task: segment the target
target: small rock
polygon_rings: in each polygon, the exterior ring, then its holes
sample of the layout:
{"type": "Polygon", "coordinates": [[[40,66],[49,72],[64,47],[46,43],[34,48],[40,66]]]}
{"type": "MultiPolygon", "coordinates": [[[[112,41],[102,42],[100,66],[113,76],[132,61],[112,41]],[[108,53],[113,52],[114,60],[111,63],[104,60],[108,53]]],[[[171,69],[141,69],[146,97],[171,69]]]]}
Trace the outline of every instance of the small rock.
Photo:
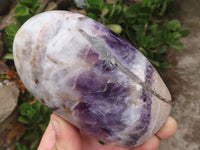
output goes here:
{"type": "Polygon", "coordinates": [[[16,106],[17,104],[18,99],[19,91],[15,86],[11,86],[5,85],[7,86],[0,87],[0,123],[4,121],[12,112],[16,106]]]}

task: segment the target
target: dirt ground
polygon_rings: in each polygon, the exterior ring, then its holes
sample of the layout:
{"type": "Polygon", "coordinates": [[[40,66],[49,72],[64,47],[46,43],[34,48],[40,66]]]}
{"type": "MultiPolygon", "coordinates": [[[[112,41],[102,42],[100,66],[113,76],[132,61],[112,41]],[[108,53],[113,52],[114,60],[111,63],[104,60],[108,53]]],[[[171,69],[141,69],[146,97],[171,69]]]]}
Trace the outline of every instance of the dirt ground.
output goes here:
{"type": "Polygon", "coordinates": [[[168,59],[171,65],[169,69],[165,73],[165,77],[164,79],[172,95],[173,99],[175,103],[172,109],[171,115],[177,119],[179,126],[178,130],[174,137],[171,138],[162,142],[159,150],[200,150],[200,78],[200,17],[200,0],[176,0],[176,4],[174,6],[176,9],[177,13],[172,17],[180,19],[183,27],[190,30],[190,35],[187,37],[182,39],[182,41],[185,45],[183,51],[171,51],[168,56],[168,59]]]}

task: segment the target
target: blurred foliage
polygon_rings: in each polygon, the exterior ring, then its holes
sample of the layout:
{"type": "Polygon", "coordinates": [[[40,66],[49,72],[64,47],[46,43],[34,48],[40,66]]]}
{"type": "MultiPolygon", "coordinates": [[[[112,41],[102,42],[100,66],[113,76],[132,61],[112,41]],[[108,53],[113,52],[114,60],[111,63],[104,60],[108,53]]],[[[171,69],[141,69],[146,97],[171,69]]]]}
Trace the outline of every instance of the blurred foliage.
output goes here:
{"type": "Polygon", "coordinates": [[[35,15],[41,11],[43,7],[43,4],[38,0],[17,0],[18,4],[15,8],[14,11],[14,18],[17,23],[17,24],[12,23],[7,27],[5,29],[5,33],[3,37],[4,42],[6,46],[8,49],[8,53],[5,54],[4,59],[9,60],[13,60],[13,56],[12,52],[13,42],[15,35],[17,32],[20,26],[27,20],[31,17],[35,15]]]}
{"type": "MultiPolygon", "coordinates": [[[[27,102],[21,104],[20,109],[20,113],[18,119],[18,121],[24,124],[25,129],[25,133],[23,136],[23,140],[28,141],[26,142],[30,143],[28,149],[31,150],[35,149],[38,145],[40,140],[41,135],[43,134],[49,122],[50,114],[52,113],[48,108],[37,101],[33,101],[33,103],[32,104],[27,102]]],[[[17,146],[18,150],[25,149],[25,146],[21,145],[20,143],[16,143],[16,148],[17,146]]]]}
{"type": "Polygon", "coordinates": [[[16,24],[12,23],[7,27],[5,29],[5,33],[3,39],[5,44],[8,48],[8,51],[11,52],[12,52],[13,41],[16,33],[17,33],[17,32],[19,28],[16,24]]]}
{"type": "Polygon", "coordinates": [[[14,145],[16,145],[16,149],[19,150],[28,150],[28,148],[27,147],[22,145],[18,142],[14,145]]]}
{"type": "Polygon", "coordinates": [[[163,57],[167,52],[167,46],[174,48],[176,50],[181,50],[183,47],[183,43],[177,40],[188,35],[189,31],[181,28],[181,23],[177,20],[167,21],[169,20],[164,19],[164,16],[169,4],[173,0],[143,0],[141,3],[139,2],[131,6],[125,5],[123,0],[120,0],[116,3],[107,3],[102,0],[86,0],[84,8],[86,12],[87,16],[88,16],[100,22],[118,34],[119,34],[133,45],[142,53],[143,53],[156,68],[168,68],[169,65],[167,61],[165,61],[163,57]]]}
{"type": "Polygon", "coordinates": [[[19,5],[16,7],[14,13],[15,11],[14,19],[15,17],[15,19],[19,24],[20,25],[21,25],[27,20],[31,17],[35,15],[41,11],[43,7],[43,4],[38,0],[17,0],[17,1],[19,5]]]}

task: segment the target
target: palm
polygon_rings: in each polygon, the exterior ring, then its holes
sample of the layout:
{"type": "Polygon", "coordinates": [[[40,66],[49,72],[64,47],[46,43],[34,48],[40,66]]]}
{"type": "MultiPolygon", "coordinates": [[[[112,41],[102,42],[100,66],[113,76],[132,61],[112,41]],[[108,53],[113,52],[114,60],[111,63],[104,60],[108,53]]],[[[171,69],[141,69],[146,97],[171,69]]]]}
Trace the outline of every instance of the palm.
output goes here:
{"type": "Polygon", "coordinates": [[[47,128],[41,142],[39,147],[38,150],[148,150],[157,150],[159,146],[160,139],[164,139],[168,138],[174,134],[177,128],[177,124],[175,120],[171,117],[170,117],[160,130],[150,139],[143,144],[135,148],[122,148],[108,144],[103,145],[98,142],[98,139],[95,138],[84,134],[82,133],[76,128],[59,117],[57,115],[53,114],[51,118],[51,122],[47,128]]]}
{"type": "Polygon", "coordinates": [[[122,148],[114,146],[109,144],[105,144],[103,145],[99,143],[99,140],[93,137],[82,134],[81,135],[81,141],[78,142],[78,143],[83,145],[83,149],[81,150],[130,150],[126,148],[122,148]]]}

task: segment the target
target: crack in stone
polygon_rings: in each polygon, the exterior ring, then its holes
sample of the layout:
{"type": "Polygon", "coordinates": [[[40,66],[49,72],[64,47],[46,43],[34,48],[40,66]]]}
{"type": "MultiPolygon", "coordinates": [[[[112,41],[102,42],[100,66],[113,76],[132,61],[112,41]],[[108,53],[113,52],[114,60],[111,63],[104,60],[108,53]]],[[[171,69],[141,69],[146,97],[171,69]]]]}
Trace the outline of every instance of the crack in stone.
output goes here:
{"type": "Polygon", "coordinates": [[[91,36],[86,33],[81,29],[79,29],[79,31],[87,41],[99,51],[101,55],[99,56],[103,59],[109,60],[110,61],[120,69],[123,73],[127,75],[134,81],[142,86],[144,90],[148,91],[149,92],[155,96],[159,99],[166,103],[171,104],[172,102],[172,101],[165,98],[160,95],[149,86],[151,85],[146,84],[143,82],[133,73],[126,67],[122,64],[113,56],[112,55],[106,47],[105,47],[103,42],[99,39],[95,37],[91,36]]]}

